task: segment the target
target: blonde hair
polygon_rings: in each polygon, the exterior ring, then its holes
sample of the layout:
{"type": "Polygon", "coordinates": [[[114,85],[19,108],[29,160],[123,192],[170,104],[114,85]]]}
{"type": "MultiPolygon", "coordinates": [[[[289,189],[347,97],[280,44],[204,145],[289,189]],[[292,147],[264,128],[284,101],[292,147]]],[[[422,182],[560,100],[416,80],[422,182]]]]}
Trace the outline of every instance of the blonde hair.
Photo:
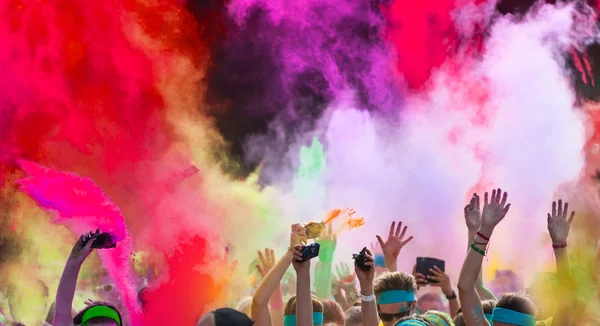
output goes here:
{"type": "Polygon", "coordinates": [[[400,272],[385,272],[376,278],[374,282],[374,291],[377,298],[383,292],[394,290],[403,290],[417,292],[417,285],[415,279],[412,275],[406,273],[400,272]]]}
{"type": "MultiPolygon", "coordinates": [[[[284,309],[284,315],[295,315],[296,313],[296,296],[292,296],[287,302],[284,309]]],[[[313,310],[313,312],[318,312],[323,313],[324,309],[323,305],[318,299],[318,298],[313,295],[311,298],[312,302],[313,310]]]]}

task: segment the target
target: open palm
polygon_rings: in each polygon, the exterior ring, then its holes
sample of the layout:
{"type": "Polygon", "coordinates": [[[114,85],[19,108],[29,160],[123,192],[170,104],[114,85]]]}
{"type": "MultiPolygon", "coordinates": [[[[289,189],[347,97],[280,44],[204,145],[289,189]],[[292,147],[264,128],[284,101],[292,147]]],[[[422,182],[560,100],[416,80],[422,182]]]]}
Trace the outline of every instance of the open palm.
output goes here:
{"type": "Polygon", "coordinates": [[[548,213],[548,230],[553,243],[553,245],[562,245],[566,244],[570,229],[570,227],[575,215],[575,211],[571,212],[570,216],[567,220],[568,210],[568,203],[562,204],[562,200],[558,200],[558,208],[556,201],[553,202],[552,207],[552,214],[548,213]]]}
{"type": "Polygon", "coordinates": [[[406,234],[407,230],[407,226],[402,227],[402,222],[398,222],[397,228],[396,226],[396,222],[392,222],[387,240],[385,241],[378,235],[376,236],[379,243],[383,252],[386,257],[397,257],[404,246],[413,239],[413,235],[405,239],[406,234]]]}
{"type": "Polygon", "coordinates": [[[486,192],[484,196],[484,205],[482,213],[482,226],[489,227],[493,228],[505,217],[510,207],[510,204],[507,204],[507,192],[502,193],[501,189],[499,188],[492,191],[491,198],[488,199],[488,193],[486,192]]]}

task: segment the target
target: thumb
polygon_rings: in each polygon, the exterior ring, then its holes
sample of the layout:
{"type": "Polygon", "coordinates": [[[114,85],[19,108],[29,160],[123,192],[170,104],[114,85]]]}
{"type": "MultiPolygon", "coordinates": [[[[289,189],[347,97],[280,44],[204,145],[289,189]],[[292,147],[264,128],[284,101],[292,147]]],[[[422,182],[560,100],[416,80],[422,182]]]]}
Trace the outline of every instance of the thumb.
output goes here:
{"type": "Polygon", "coordinates": [[[384,241],[382,239],[379,235],[376,235],[376,237],[382,249],[383,249],[384,245],[384,241]]]}

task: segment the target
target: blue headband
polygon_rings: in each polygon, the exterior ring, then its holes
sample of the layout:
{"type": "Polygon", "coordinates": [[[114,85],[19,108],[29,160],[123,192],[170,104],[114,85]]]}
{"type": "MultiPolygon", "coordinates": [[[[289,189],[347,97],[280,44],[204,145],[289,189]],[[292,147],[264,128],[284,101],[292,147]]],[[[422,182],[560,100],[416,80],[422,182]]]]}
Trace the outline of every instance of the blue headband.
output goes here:
{"type": "Polygon", "coordinates": [[[390,291],[385,291],[381,293],[377,301],[377,304],[391,304],[403,302],[414,302],[415,300],[414,291],[398,290],[392,290],[390,291]]]}
{"type": "Polygon", "coordinates": [[[396,326],[427,326],[427,324],[421,321],[417,320],[409,320],[402,322],[396,326]]]}
{"type": "Polygon", "coordinates": [[[487,319],[489,323],[490,322],[491,325],[493,325],[492,320],[493,315],[491,314],[485,314],[486,321],[487,319]]]}
{"type": "MultiPolygon", "coordinates": [[[[296,316],[295,314],[293,315],[288,315],[284,316],[284,326],[296,326],[296,316]]],[[[313,325],[322,325],[323,323],[323,313],[317,312],[313,312],[313,325]]]]}
{"type": "Polygon", "coordinates": [[[374,257],[374,262],[375,266],[384,267],[385,267],[385,256],[380,254],[376,254],[374,257]]]}
{"type": "Polygon", "coordinates": [[[423,316],[425,319],[434,324],[436,325],[434,326],[449,326],[447,322],[444,319],[437,315],[433,314],[427,314],[423,316]]]}
{"type": "Polygon", "coordinates": [[[532,315],[517,312],[512,310],[501,308],[494,308],[492,318],[492,322],[499,322],[516,325],[523,326],[535,326],[535,317],[532,315]]]}

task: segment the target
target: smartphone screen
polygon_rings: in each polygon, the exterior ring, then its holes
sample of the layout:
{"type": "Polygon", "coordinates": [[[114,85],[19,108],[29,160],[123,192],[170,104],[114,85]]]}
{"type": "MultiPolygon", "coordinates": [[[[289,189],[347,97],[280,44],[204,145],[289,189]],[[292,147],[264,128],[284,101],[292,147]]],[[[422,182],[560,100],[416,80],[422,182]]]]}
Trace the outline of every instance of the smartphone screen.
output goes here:
{"type": "MultiPolygon", "coordinates": [[[[436,265],[441,271],[445,272],[445,261],[440,259],[425,257],[417,257],[416,266],[416,272],[423,274],[427,278],[427,276],[434,275],[429,271],[436,265]]],[[[435,283],[437,282],[427,279],[428,283],[435,283]]]]}

